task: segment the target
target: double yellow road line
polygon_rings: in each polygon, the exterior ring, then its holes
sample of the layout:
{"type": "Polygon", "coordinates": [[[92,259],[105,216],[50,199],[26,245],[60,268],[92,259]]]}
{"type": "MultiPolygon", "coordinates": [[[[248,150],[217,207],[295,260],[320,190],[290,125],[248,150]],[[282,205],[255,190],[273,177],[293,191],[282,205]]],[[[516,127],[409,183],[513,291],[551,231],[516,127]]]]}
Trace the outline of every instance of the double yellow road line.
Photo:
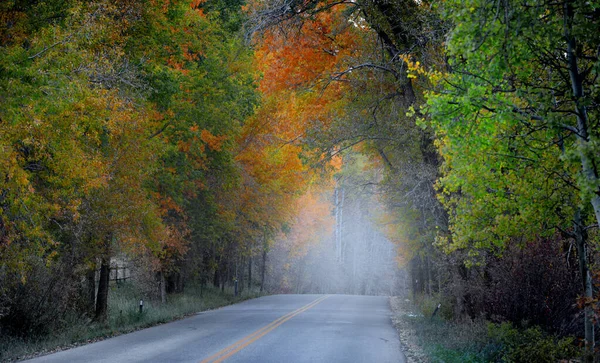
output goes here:
{"type": "Polygon", "coordinates": [[[205,359],[200,363],[219,363],[230,357],[251,344],[278,327],[295,316],[315,306],[330,296],[323,296],[308,304],[302,307],[279,318],[266,326],[243,338],[205,359]]]}

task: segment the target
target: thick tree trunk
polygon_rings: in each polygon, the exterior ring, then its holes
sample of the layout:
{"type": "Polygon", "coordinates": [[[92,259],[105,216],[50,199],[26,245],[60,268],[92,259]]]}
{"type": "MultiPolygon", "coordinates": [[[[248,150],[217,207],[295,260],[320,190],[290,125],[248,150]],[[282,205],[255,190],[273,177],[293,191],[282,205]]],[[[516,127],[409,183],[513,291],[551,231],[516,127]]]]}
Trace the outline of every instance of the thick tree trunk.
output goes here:
{"type": "Polygon", "coordinates": [[[100,275],[99,280],[96,302],[95,320],[99,322],[104,322],[107,318],[108,293],[109,289],[110,267],[110,259],[107,257],[103,257],[101,261],[100,275]]]}
{"type": "Polygon", "coordinates": [[[213,279],[213,285],[216,289],[217,288],[220,286],[219,277],[219,270],[218,265],[215,269],[213,279]]]}
{"type": "Polygon", "coordinates": [[[89,269],[86,274],[87,285],[86,298],[88,302],[89,310],[91,312],[95,311],[96,291],[96,273],[95,267],[89,269]]]}

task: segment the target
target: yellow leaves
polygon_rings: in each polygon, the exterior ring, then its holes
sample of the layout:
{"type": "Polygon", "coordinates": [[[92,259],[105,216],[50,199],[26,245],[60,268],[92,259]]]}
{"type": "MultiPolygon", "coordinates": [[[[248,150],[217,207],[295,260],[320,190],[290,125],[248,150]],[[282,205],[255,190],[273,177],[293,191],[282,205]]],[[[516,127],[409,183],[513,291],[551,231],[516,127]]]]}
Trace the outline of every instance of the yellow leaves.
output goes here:
{"type": "Polygon", "coordinates": [[[428,75],[428,71],[423,67],[419,61],[414,61],[412,60],[410,55],[405,54],[400,56],[400,57],[405,63],[407,67],[407,77],[411,79],[416,79],[419,75],[423,76],[428,75]]]}

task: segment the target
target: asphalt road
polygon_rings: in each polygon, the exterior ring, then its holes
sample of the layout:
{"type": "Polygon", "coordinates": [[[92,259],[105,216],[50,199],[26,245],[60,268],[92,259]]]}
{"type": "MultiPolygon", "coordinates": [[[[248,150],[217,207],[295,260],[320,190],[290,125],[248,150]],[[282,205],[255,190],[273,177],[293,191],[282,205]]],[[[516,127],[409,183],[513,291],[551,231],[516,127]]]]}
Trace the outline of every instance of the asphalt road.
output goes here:
{"type": "Polygon", "coordinates": [[[194,362],[198,363],[219,362],[271,362],[284,363],[307,362],[363,362],[368,363],[405,362],[396,332],[391,322],[388,298],[375,296],[327,295],[275,295],[254,299],[212,311],[200,313],[192,317],[34,359],[28,362],[194,362]]]}

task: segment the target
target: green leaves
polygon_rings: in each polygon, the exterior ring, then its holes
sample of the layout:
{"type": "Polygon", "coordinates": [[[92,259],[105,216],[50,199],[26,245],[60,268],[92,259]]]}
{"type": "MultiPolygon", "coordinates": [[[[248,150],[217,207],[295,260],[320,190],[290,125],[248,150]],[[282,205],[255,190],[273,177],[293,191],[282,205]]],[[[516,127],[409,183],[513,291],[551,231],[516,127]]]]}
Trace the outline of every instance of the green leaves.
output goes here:
{"type": "MultiPolygon", "coordinates": [[[[193,10],[188,1],[172,1],[166,7],[150,2],[123,3],[66,1],[38,1],[35,6],[7,3],[0,6],[0,18],[16,20],[12,27],[0,28],[0,91],[0,154],[0,252],[2,263],[26,275],[28,259],[47,258],[52,264],[68,244],[79,254],[72,264],[112,253],[116,250],[165,256],[164,247],[176,255],[185,252],[186,221],[200,230],[210,223],[202,213],[198,220],[190,217],[195,211],[194,201],[202,192],[204,202],[209,203],[224,185],[231,184],[237,174],[232,155],[235,138],[246,118],[253,113],[257,101],[250,52],[244,48],[238,36],[220,24],[220,18],[193,10]],[[111,244],[107,245],[107,235],[115,236],[111,244]],[[57,18],[48,22],[45,16],[57,18]]],[[[240,14],[239,4],[225,9],[232,19],[240,14]]]]}
{"type": "MultiPolygon", "coordinates": [[[[451,71],[440,80],[440,90],[428,94],[428,113],[439,140],[438,149],[444,158],[443,176],[438,182],[441,200],[451,212],[452,240],[456,248],[501,248],[510,240],[521,236],[548,235],[555,228],[569,228],[573,211],[588,189],[580,175],[579,158],[570,156],[580,153],[575,135],[567,130],[578,127],[576,117],[569,112],[575,108],[571,96],[571,85],[563,70],[567,67],[564,50],[563,7],[541,0],[524,6],[499,2],[475,1],[466,3],[449,1],[441,5],[444,13],[454,25],[447,47],[450,59],[451,71]]],[[[581,49],[594,49],[598,42],[595,35],[580,32],[581,49]]],[[[591,25],[590,21],[581,19],[574,32],[579,32],[591,25]]],[[[584,102],[596,105],[597,98],[591,93],[584,102]]],[[[593,154],[598,154],[596,146],[590,143],[585,146],[593,154]]],[[[581,12],[590,4],[579,3],[581,12]]],[[[585,78],[583,82],[591,85],[593,80],[585,78]]],[[[594,111],[590,117],[597,117],[594,111]]]]}

